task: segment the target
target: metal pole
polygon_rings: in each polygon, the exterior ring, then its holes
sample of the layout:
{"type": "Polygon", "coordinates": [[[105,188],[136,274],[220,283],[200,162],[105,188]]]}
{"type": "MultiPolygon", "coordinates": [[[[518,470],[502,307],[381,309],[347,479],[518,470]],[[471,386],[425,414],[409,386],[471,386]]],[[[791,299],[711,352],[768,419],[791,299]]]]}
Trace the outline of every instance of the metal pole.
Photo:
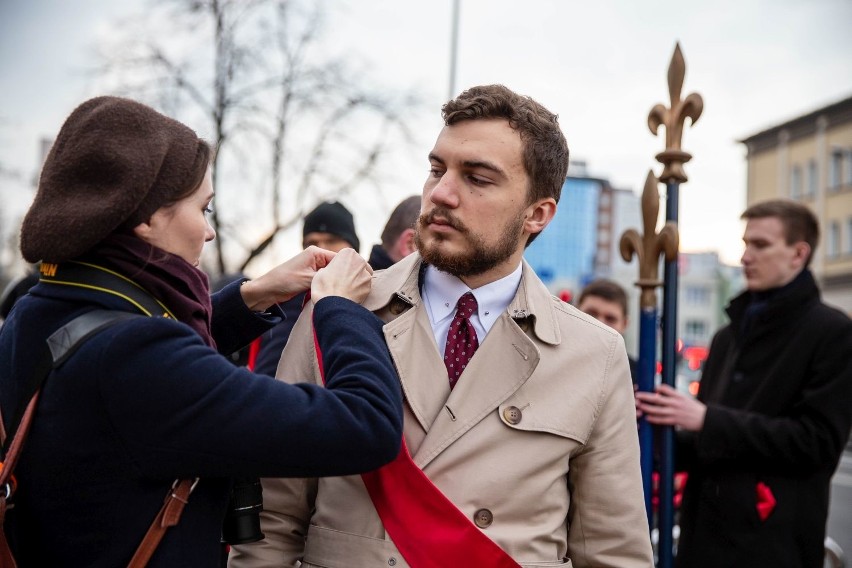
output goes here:
{"type": "MultiPolygon", "coordinates": [[[[643,307],[640,312],[639,332],[638,387],[640,391],[651,392],[654,388],[656,353],[657,313],[656,306],[647,308],[643,307]]],[[[646,511],[648,519],[649,528],[653,528],[653,507],[652,500],[653,488],[652,484],[653,470],[653,426],[647,422],[646,418],[642,417],[639,421],[640,465],[642,474],[646,511]]]]}
{"type": "MultiPolygon", "coordinates": [[[[661,433],[661,444],[659,522],[659,543],[658,548],[659,568],[669,568],[673,567],[674,549],[673,545],[674,505],[673,479],[674,475],[674,432],[672,426],[663,426],[661,433]]],[[[675,387],[676,375],[677,305],[678,279],[678,262],[676,258],[665,263],[664,282],[662,333],[662,383],[675,387]]],[[[666,220],[676,225],[678,220],[678,195],[679,183],[670,181],[667,185],[666,212],[666,220]]]]}
{"type": "MultiPolygon", "coordinates": [[[[659,180],[667,185],[666,214],[667,223],[677,232],[679,184],[688,181],[682,166],[693,157],[680,148],[685,119],[690,118],[693,125],[701,115],[703,108],[703,99],[695,92],[681,99],[681,91],[685,74],[685,62],[679,45],[676,45],[668,71],[668,82],[671,104],[668,108],[661,104],[655,105],[649,114],[648,123],[652,133],[656,134],[659,126],[664,125],[666,129],[666,149],[655,157],[665,166],[659,180]]],[[[659,568],[672,568],[674,557],[673,535],[674,519],[674,475],[675,439],[673,427],[663,427],[661,431],[660,474],[659,538],[658,545],[659,568]]],[[[675,349],[677,337],[677,309],[678,275],[677,250],[672,256],[666,258],[664,282],[662,349],[663,383],[675,387],[675,349]]]]}
{"type": "Polygon", "coordinates": [[[459,20],[460,4],[460,0],[453,0],[452,17],[451,47],[450,56],[449,89],[448,100],[453,99],[456,94],[456,88],[455,84],[456,78],[457,51],[458,45],[459,20]]]}
{"type": "MultiPolygon", "coordinates": [[[[660,254],[668,260],[675,259],[679,240],[676,226],[668,222],[658,233],[656,229],[659,211],[659,201],[658,180],[650,170],[646,179],[641,201],[644,233],[640,234],[636,229],[629,229],[621,236],[620,249],[622,258],[629,263],[634,255],[639,259],[639,280],[635,283],[641,289],[640,300],[639,357],[637,386],[642,392],[653,392],[654,386],[658,322],[656,289],[664,283],[658,279],[660,254]]],[[[639,422],[640,464],[642,471],[646,510],[650,528],[653,528],[652,480],[655,452],[652,426],[642,417],[639,422]]]]}

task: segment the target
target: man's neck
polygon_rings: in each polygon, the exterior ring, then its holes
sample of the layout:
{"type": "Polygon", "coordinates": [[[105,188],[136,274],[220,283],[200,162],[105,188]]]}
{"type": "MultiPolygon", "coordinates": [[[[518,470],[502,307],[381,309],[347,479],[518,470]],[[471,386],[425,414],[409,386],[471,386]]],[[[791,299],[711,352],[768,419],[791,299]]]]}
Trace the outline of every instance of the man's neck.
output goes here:
{"type": "Polygon", "coordinates": [[[523,255],[523,249],[518,253],[513,255],[505,261],[493,267],[487,271],[476,275],[459,277],[460,280],[473,290],[499,280],[513,273],[521,263],[523,255]]]}
{"type": "Polygon", "coordinates": [[[765,290],[751,292],[753,301],[767,301],[799,285],[808,269],[806,268],[800,272],[791,280],[781,286],[765,290]]]}

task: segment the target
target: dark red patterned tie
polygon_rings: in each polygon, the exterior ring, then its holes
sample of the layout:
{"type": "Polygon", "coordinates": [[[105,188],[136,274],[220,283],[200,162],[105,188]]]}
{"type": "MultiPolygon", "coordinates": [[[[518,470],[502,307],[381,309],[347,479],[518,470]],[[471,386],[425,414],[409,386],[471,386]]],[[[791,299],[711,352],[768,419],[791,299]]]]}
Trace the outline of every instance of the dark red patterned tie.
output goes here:
{"type": "Polygon", "coordinates": [[[453,388],[478,347],[478,340],[474,329],[469,319],[477,310],[477,302],[472,293],[468,292],[459,299],[455,316],[450,325],[444,355],[444,360],[448,373],[450,388],[453,388]]]}

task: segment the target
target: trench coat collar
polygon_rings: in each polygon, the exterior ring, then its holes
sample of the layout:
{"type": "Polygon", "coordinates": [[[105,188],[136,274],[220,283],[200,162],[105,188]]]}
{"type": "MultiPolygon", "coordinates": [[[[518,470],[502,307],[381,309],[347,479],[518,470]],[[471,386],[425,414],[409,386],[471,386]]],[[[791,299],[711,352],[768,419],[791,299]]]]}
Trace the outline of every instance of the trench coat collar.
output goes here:
{"type": "MultiPolygon", "coordinates": [[[[522,259],[522,276],[517,293],[507,308],[508,313],[512,319],[529,323],[539,341],[552,345],[561,344],[561,335],[556,320],[552,296],[527,262],[522,259]]],[[[424,265],[419,253],[415,252],[386,270],[376,271],[373,276],[371,293],[362,305],[369,310],[376,312],[388,307],[391,303],[401,301],[411,306],[415,306],[422,302],[419,287],[421,270],[424,265]]]]}

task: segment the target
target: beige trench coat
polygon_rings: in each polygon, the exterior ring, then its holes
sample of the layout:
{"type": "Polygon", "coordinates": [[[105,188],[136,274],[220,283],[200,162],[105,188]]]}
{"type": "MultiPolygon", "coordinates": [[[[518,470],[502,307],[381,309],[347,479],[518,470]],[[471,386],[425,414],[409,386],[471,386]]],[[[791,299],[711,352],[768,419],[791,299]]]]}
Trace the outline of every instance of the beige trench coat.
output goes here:
{"type": "MultiPolygon", "coordinates": [[[[552,296],[525,262],[518,293],[482,343],[452,392],[417,286],[421,262],[416,252],[387,270],[374,274],[372,291],[364,305],[386,321],[385,337],[399,374],[405,399],[405,440],[416,463],[462,512],[524,567],[652,567],[653,562],[643,498],[632,386],[621,335],[552,296]]],[[[231,568],[293,566],[302,558],[302,567],[353,568],[409,566],[388,537],[359,476],[312,479],[264,479],[263,529],[267,540],[234,549],[231,568]]],[[[306,309],[296,324],[277,371],[280,379],[308,376],[312,368],[315,381],[321,384],[310,329],[310,309],[306,309]]],[[[467,566],[463,557],[457,566],[467,566]]]]}

